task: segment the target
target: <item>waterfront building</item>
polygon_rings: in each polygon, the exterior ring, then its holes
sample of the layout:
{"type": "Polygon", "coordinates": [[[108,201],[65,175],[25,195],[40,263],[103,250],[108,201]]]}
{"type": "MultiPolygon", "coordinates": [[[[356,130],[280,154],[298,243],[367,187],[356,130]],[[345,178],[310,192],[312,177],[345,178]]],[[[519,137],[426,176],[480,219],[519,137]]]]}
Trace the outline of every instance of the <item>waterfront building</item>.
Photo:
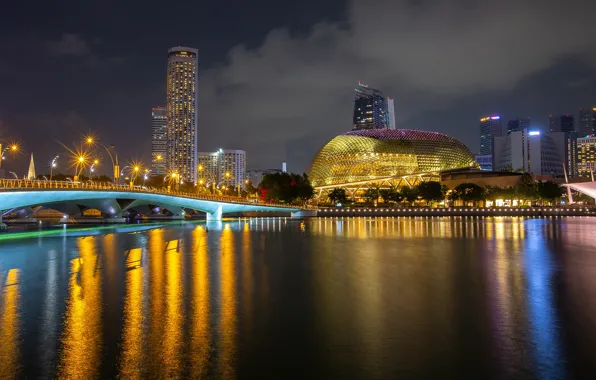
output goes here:
{"type": "Polygon", "coordinates": [[[510,134],[512,132],[521,131],[521,130],[530,128],[531,121],[532,120],[528,117],[524,118],[518,118],[509,120],[507,124],[507,134],[510,134]]]}
{"type": "Polygon", "coordinates": [[[268,174],[281,173],[286,172],[282,169],[253,169],[255,170],[251,170],[247,171],[246,175],[246,179],[255,187],[259,185],[262,180],[264,176],[268,174]]]}
{"type": "Polygon", "coordinates": [[[395,129],[395,121],[394,100],[391,98],[386,98],[381,91],[369,87],[369,86],[358,81],[358,86],[355,90],[356,93],[354,101],[353,124],[353,130],[370,129],[395,129]]]}
{"type": "Polygon", "coordinates": [[[579,112],[578,123],[578,129],[577,129],[579,136],[583,136],[582,137],[591,135],[596,134],[596,107],[588,107],[584,108],[580,108],[579,112]]]}
{"type": "Polygon", "coordinates": [[[159,106],[152,108],[152,137],[151,166],[152,174],[157,175],[163,175],[167,174],[167,166],[166,162],[167,152],[167,135],[166,112],[166,108],[159,106]]]}
{"type": "Polygon", "coordinates": [[[218,151],[212,152],[198,152],[198,166],[197,175],[199,184],[211,185],[215,183],[216,186],[224,185],[228,186],[244,188],[246,176],[246,152],[243,150],[229,150],[219,149],[218,151]]]}
{"type": "Polygon", "coordinates": [[[549,115],[550,133],[557,132],[571,132],[575,131],[574,117],[570,115],[566,114],[559,115],[549,115]]]}
{"type": "Polygon", "coordinates": [[[493,138],[497,137],[501,137],[503,134],[503,129],[501,117],[497,115],[492,116],[481,117],[479,125],[480,129],[480,149],[479,151],[480,155],[493,155],[493,138]]]}
{"type": "Polygon", "coordinates": [[[563,177],[563,157],[565,157],[566,134],[562,132],[548,133],[535,130],[523,129],[525,130],[513,132],[506,136],[498,137],[494,137],[493,170],[498,171],[514,171],[525,172],[537,175],[550,175],[553,177],[563,177]]]}
{"type": "Polygon", "coordinates": [[[591,178],[592,174],[595,170],[596,156],[596,137],[592,136],[587,136],[589,137],[576,138],[577,148],[577,154],[576,169],[578,177],[586,177],[591,178]]]}
{"type": "Polygon", "coordinates": [[[475,158],[480,167],[481,170],[488,171],[492,171],[493,168],[492,163],[492,155],[475,155],[475,158]]]}
{"type": "Polygon", "coordinates": [[[437,132],[401,129],[394,130],[384,129],[351,131],[335,137],[323,146],[314,158],[308,173],[312,185],[319,189],[343,186],[356,190],[365,189],[367,185],[382,186],[406,186],[413,185],[424,177],[438,179],[438,173],[445,170],[470,167],[479,168],[471,152],[465,145],[453,138],[437,132]]]}
{"type": "Polygon", "coordinates": [[[197,172],[197,85],[198,72],[197,63],[198,49],[184,47],[175,47],[168,50],[168,56],[166,90],[166,115],[168,148],[166,157],[168,170],[178,172],[184,181],[196,182],[197,172]]]}

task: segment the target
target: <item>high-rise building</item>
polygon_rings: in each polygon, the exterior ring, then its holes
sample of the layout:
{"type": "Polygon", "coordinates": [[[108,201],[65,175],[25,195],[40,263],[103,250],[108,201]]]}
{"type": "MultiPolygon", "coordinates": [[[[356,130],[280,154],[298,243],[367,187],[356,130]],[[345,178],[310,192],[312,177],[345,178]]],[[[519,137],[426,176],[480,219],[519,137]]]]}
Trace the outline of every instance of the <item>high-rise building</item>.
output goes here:
{"type": "Polygon", "coordinates": [[[166,115],[168,144],[167,159],[167,166],[169,170],[178,172],[184,181],[196,182],[197,174],[197,80],[197,63],[198,49],[184,47],[169,48],[168,55],[166,95],[166,115]]]}
{"type": "Polygon", "coordinates": [[[510,134],[512,132],[521,131],[521,130],[530,128],[531,121],[532,120],[528,117],[524,118],[518,118],[509,120],[507,124],[507,134],[510,134]]]}
{"type": "Polygon", "coordinates": [[[578,122],[578,126],[577,131],[580,136],[587,136],[591,135],[596,134],[596,107],[588,107],[586,108],[580,108],[579,113],[578,122]]]}
{"type": "Polygon", "coordinates": [[[246,152],[242,150],[226,150],[220,149],[215,152],[198,152],[198,183],[209,186],[215,184],[215,186],[225,185],[244,188],[246,176],[246,152]]]}
{"type": "Polygon", "coordinates": [[[570,115],[564,114],[559,115],[549,115],[550,127],[550,132],[571,132],[575,131],[574,117],[570,115]]]}
{"type": "Polygon", "coordinates": [[[582,138],[577,138],[577,156],[576,167],[577,175],[581,177],[590,177],[596,168],[596,137],[584,137],[582,138]]]}
{"type": "Polygon", "coordinates": [[[491,155],[493,152],[492,145],[492,141],[494,137],[501,137],[503,133],[502,121],[500,116],[490,116],[484,117],[480,119],[480,155],[491,155]]]}
{"type": "Polygon", "coordinates": [[[158,106],[152,108],[152,147],[151,158],[152,174],[159,175],[164,175],[167,171],[166,159],[167,155],[167,136],[166,113],[165,107],[158,106]]]}
{"type": "Polygon", "coordinates": [[[280,173],[284,173],[283,169],[257,169],[255,170],[251,170],[247,171],[246,177],[251,183],[254,187],[257,187],[260,183],[265,175],[269,174],[280,173]]]}
{"type": "Polygon", "coordinates": [[[566,134],[561,132],[549,133],[533,130],[524,129],[524,130],[513,132],[506,136],[498,137],[494,137],[493,169],[496,171],[502,171],[506,170],[515,171],[523,171],[531,174],[548,175],[555,177],[563,177],[563,170],[562,159],[565,153],[565,141],[566,134]]]}
{"type": "Polygon", "coordinates": [[[395,129],[395,121],[394,100],[391,98],[385,98],[382,92],[378,90],[370,88],[368,85],[358,82],[358,86],[355,90],[356,93],[354,101],[353,126],[353,130],[370,129],[395,129]]]}

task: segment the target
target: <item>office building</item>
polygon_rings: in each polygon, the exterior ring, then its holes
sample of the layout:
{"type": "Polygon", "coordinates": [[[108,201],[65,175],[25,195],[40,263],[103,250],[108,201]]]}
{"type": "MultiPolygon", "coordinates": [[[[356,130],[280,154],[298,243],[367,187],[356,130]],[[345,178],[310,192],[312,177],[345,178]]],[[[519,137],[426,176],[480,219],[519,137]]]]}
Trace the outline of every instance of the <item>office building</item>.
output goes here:
{"type": "Polygon", "coordinates": [[[475,155],[475,158],[481,170],[488,171],[492,171],[493,168],[492,155],[475,155]]]}
{"type": "Polygon", "coordinates": [[[596,134],[596,107],[589,107],[585,108],[580,108],[579,112],[577,133],[578,132],[579,136],[587,136],[591,135],[596,134]]]}
{"type": "Polygon", "coordinates": [[[566,134],[565,159],[567,173],[569,177],[578,177],[577,159],[578,150],[577,152],[577,146],[578,132],[570,132],[566,134]]]}
{"type": "Polygon", "coordinates": [[[577,138],[577,154],[576,169],[578,177],[586,177],[591,178],[592,174],[595,170],[596,156],[596,137],[583,137],[581,138],[577,138]]]}
{"type": "Polygon", "coordinates": [[[524,129],[529,129],[531,125],[531,120],[528,116],[527,118],[518,118],[509,120],[507,124],[507,134],[511,134],[509,133],[514,132],[520,131],[524,129]]]}
{"type": "Polygon", "coordinates": [[[198,159],[197,177],[199,185],[203,184],[207,186],[219,186],[224,185],[244,188],[246,176],[246,152],[243,150],[226,150],[220,149],[215,152],[198,152],[198,159]]]}
{"type": "Polygon", "coordinates": [[[550,133],[557,132],[571,132],[575,131],[574,117],[566,114],[560,115],[549,115],[550,127],[550,133]]]}
{"type": "Polygon", "coordinates": [[[166,115],[168,148],[166,157],[168,170],[178,172],[184,181],[196,182],[197,156],[197,82],[198,74],[197,61],[198,49],[183,47],[169,48],[168,55],[166,93],[166,115]]]}
{"type": "Polygon", "coordinates": [[[538,175],[550,175],[557,178],[563,176],[563,167],[562,163],[565,156],[566,134],[561,132],[549,133],[542,132],[535,130],[524,129],[524,130],[513,132],[506,136],[498,137],[494,137],[493,170],[498,171],[518,171],[538,175]]]}
{"type": "Polygon", "coordinates": [[[497,137],[501,137],[503,134],[503,130],[502,121],[500,116],[490,116],[484,117],[480,119],[480,155],[493,155],[492,142],[493,138],[497,137]]]}
{"type": "Polygon", "coordinates": [[[385,98],[382,92],[378,90],[370,88],[368,85],[358,82],[358,86],[355,90],[356,93],[354,101],[353,126],[353,130],[374,129],[395,129],[395,121],[394,100],[390,98],[385,98]]]}
{"type": "Polygon", "coordinates": [[[251,170],[247,171],[246,178],[254,187],[257,187],[260,183],[265,175],[269,174],[280,173],[284,173],[283,169],[254,169],[256,170],[251,170]]]}
{"type": "Polygon", "coordinates": [[[166,163],[167,151],[167,136],[166,113],[165,107],[152,107],[152,129],[151,172],[152,175],[163,175],[167,174],[167,167],[166,163]]]}

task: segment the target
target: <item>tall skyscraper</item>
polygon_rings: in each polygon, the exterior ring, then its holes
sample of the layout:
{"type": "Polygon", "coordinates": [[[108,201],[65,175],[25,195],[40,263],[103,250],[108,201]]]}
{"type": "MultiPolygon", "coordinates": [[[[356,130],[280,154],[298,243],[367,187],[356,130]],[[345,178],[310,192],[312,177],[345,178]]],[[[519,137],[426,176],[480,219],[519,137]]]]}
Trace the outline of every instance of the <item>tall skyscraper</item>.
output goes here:
{"type": "Polygon", "coordinates": [[[391,98],[385,98],[382,92],[378,90],[370,88],[368,85],[358,82],[358,86],[355,90],[356,93],[354,101],[353,126],[353,130],[368,129],[395,129],[395,121],[394,100],[391,98]]]}
{"type": "Polygon", "coordinates": [[[166,105],[167,139],[168,143],[167,156],[167,166],[170,171],[177,171],[184,181],[196,182],[197,176],[197,102],[198,72],[197,63],[198,49],[184,47],[175,47],[168,50],[166,105]]]}
{"type": "Polygon", "coordinates": [[[521,131],[521,130],[530,128],[531,120],[528,116],[527,118],[518,118],[509,120],[507,124],[507,134],[509,134],[512,132],[521,131]]]}
{"type": "Polygon", "coordinates": [[[166,112],[166,108],[159,106],[152,108],[152,151],[151,155],[152,167],[152,174],[161,175],[166,174],[167,170],[166,160],[167,156],[167,135],[166,112]]]}
{"type": "Polygon", "coordinates": [[[549,115],[550,123],[550,132],[571,132],[575,131],[574,117],[570,115],[564,114],[559,115],[549,115]]]}
{"type": "Polygon", "coordinates": [[[480,155],[493,155],[492,143],[494,137],[501,137],[503,134],[503,130],[502,121],[500,116],[490,116],[484,117],[480,119],[480,155]]]}
{"type": "Polygon", "coordinates": [[[596,107],[589,107],[585,108],[580,108],[579,113],[578,123],[578,127],[577,131],[580,136],[586,136],[596,134],[596,107]]]}

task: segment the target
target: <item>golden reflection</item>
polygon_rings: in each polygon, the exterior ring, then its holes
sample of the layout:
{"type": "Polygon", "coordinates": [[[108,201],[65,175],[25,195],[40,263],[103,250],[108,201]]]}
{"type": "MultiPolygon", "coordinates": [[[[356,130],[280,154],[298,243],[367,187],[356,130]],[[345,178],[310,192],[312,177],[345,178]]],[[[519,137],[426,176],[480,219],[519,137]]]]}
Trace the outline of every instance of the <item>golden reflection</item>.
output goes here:
{"type": "Polygon", "coordinates": [[[17,378],[19,350],[19,331],[20,325],[19,321],[20,317],[19,312],[19,269],[9,269],[4,286],[3,299],[0,310],[0,369],[0,379],[10,379],[17,378]]]}
{"type": "Polygon", "coordinates": [[[228,224],[221,234],[221,271],[220,275],[221,287],[221,320],[220,325],[221,335],[220,339],[221,349],[220,370],[219,372],[224,379],[235,378],[234,367],[235,354],[236,314],[235,275],[234,250],[234,236],[228,224]]]}
{"type": "Polygon", "coordinates": [[[190,377],[194,379],[205,378],[207,369],[209,363],[210,343],[210,303],[209,265],[209,261],[206,238],[207,234],[202,226],[199,226],[193,230],[192,239],[194,246],[193,264],[194,268],[193,273],[193,297],[192,301],[193,307],[192,323],[191,348],[190,353],[191,373],[190,377]]]}
{"type": "Polygon", "coordinates": [[[163,339],[163,358],[167,370],[167,378],[175,378],[180,376],[182,371],[181,355],[181,351],[183,340],[182,331],[181,331],[183,320],[182,304],[183,300],[182,293],[182,276],[181,272],[182,256],[180,249],[178,240],[171,240],[166,245],[165,259],[166,261],[166,292],[165,329],[163,339]]]}
{"type": "Polygon", "coordinates": [[[67,306],[65,320],[65,326],[62,339],[63,349],[60,360],[59,373],[59,378],[94,378],[98,375],[100,364],[100,355],[102,342],[101,337],[102,328],[101,323],[102,316],[101,281],[98,259],[95,249],[94,238],[82,238],[78,240],[79,257],[71,261],[71,274],[69,284],[70,297],[67,306]]]}
{"type": "Polygon", "coordinates": [[[122,378],[129,379],[141,379],[141,374],[143,343],[143,270],[141,265],[142,249],[140,248],[130,249],[127,255],[126,270],[127,268],[126,281],[127,288],[124,309],[124,320],[121,367],[120,372],[122,378]]]}
{"type": "Polygon", "coordinates": [[[252,331],[252,314],[253,316],[252,307],[252,300],[254,289],[254,284],[252,264],[252,251],[251,232],[248,223],[245,222],[242,235],[242,256],[243,260],[242,267],[243,291],[244,291],[243,298],[244,313],[246,325],[246,331],[250,334],[252,331]]]}
{"type": "Polygon", "coordinates": [[[165,252],[164,229],[154,229],[149,232],[149,239],[148,243],[150,259],[148,267],[150,284],[148,290],[150,293],[150,305],[149,309],[150,317],[150,327],[148,333],[148,351],[147,364],[149,373],[160,374],[165,365],[164,358],[162,354],[164,329],[165,324],[164,317],[165,302],[164,297],[164,258],[165,252]]]}

